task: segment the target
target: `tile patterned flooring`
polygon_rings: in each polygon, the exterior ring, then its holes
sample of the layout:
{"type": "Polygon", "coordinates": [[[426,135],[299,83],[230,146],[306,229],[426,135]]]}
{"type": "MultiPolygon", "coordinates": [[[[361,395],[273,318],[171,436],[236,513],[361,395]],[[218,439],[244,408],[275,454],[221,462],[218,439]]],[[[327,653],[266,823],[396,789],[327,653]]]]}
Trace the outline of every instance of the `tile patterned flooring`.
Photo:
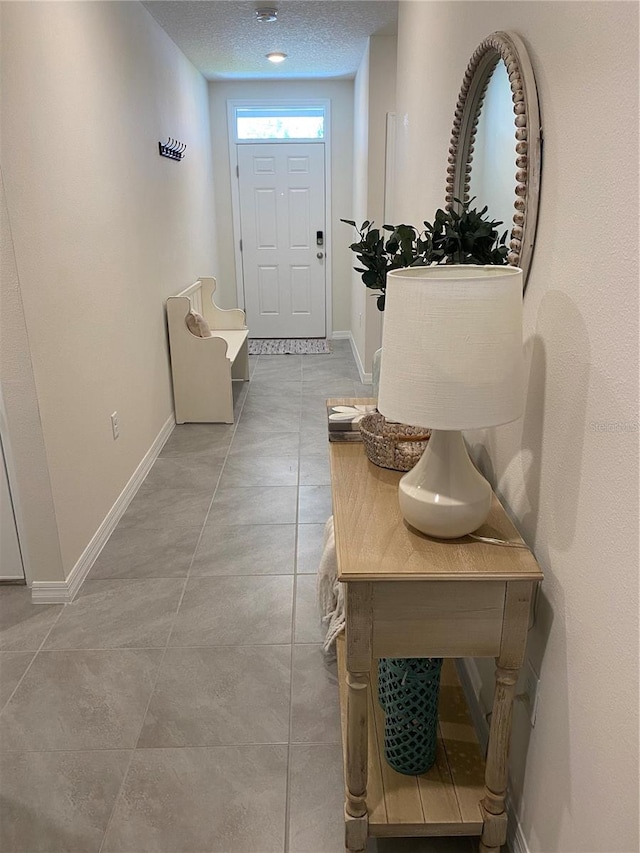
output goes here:
{"type": "MultiPolygon", "coordinates": [[[[0,588],[0,851],[15,853],[343,853],[343,791],[336,674],[323,660],[315,601],[315,574],[321,550],[323,524],[331,512],[324,398],[330,395],[365,395],[347,342],[334,342],[331,355],[252,357],[252,381],[236,390],[236,425],[185,425],[176,428],[91,571],[73,605],[33,606],[26,587],[0,588]]],[[[470,839],[389,839],[370,844],[371,853],[473,853],[470,839]]]]}

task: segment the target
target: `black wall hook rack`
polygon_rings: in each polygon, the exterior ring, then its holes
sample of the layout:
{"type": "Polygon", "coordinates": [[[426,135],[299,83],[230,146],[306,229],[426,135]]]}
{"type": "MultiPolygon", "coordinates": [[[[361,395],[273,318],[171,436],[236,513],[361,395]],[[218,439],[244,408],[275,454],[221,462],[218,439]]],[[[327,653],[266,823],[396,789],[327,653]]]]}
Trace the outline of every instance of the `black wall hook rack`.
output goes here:
{"type": "Polygon", "coordinates": [[[169,137],[166,143],[159,142],[159,154],[162,156],[179,161],[183,159],[187,145],[169,137]]]}

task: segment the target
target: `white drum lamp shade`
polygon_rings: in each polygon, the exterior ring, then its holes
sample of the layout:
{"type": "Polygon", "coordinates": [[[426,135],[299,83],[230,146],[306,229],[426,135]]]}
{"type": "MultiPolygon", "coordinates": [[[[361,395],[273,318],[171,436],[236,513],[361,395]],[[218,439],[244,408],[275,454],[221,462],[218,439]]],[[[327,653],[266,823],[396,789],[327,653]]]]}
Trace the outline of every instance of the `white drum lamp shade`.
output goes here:
{"type": "Polygon", "coordinates": [[[400,481],[400,504],[406,519],[424,533],[449,538],[471,532],[484,522],[490,508],[491,489],[470,461],[459,430],[493,426],[516,420],[523,411],[522,270],[507,266],[446,265],[396,270],[388,274],[378,409],[389,420],[435,430],[419,464],[400,481]],[[439,470],[437,482],[424,480],[427,465],[433,475],[439,470]],[[455,521],[456,512],[462,523],[455,521]]]}

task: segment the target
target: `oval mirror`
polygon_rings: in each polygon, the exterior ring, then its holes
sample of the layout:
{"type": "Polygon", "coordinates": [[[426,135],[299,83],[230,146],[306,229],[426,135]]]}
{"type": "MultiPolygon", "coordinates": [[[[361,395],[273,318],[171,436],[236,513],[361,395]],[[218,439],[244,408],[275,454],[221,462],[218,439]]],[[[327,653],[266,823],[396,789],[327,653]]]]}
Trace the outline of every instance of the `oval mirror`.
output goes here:
{"type": "Polygon", "coordinates": [[[487,205],[489,218],[505,223],[498,230],[508,230],[509,264],[522,267],[525,286],[532,257],[537,219],[541,164],[541,129],[536,85],[532,67],[524,43],[514,32],[495,32],[483,40],[473,54],[465,73],[455,112],[447,171],[446,207],[458,208],[456,199],[466,202],[475,197],[474,207],[481,208],[487,205]]]}

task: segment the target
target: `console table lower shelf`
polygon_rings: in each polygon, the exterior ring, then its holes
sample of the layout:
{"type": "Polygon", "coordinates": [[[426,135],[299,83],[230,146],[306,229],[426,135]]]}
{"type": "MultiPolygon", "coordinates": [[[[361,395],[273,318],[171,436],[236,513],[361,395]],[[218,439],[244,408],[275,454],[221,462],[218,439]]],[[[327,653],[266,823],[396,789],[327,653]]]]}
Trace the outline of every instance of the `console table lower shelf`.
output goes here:
{"type": "MultiPolygon", "coordinates": [[[[483,820],[479,805],[485,793],[484,784],[485,765],[453,659],[445,659],[442,670],[439,707],[439,724],[436,762],[429,772],[419,776],[406,776],[395,771],[386,762],[384,756],[384,715],[377,698],[377,667],[372,667],[369,700],[367,809],[368,813],[368,835],[380,837],[434,836],[480,836],[483,830],[483,820]]],[[[343,752],[346,761],[347,696],[344,636],[339,636],[337,646],[343,752]]]]}

